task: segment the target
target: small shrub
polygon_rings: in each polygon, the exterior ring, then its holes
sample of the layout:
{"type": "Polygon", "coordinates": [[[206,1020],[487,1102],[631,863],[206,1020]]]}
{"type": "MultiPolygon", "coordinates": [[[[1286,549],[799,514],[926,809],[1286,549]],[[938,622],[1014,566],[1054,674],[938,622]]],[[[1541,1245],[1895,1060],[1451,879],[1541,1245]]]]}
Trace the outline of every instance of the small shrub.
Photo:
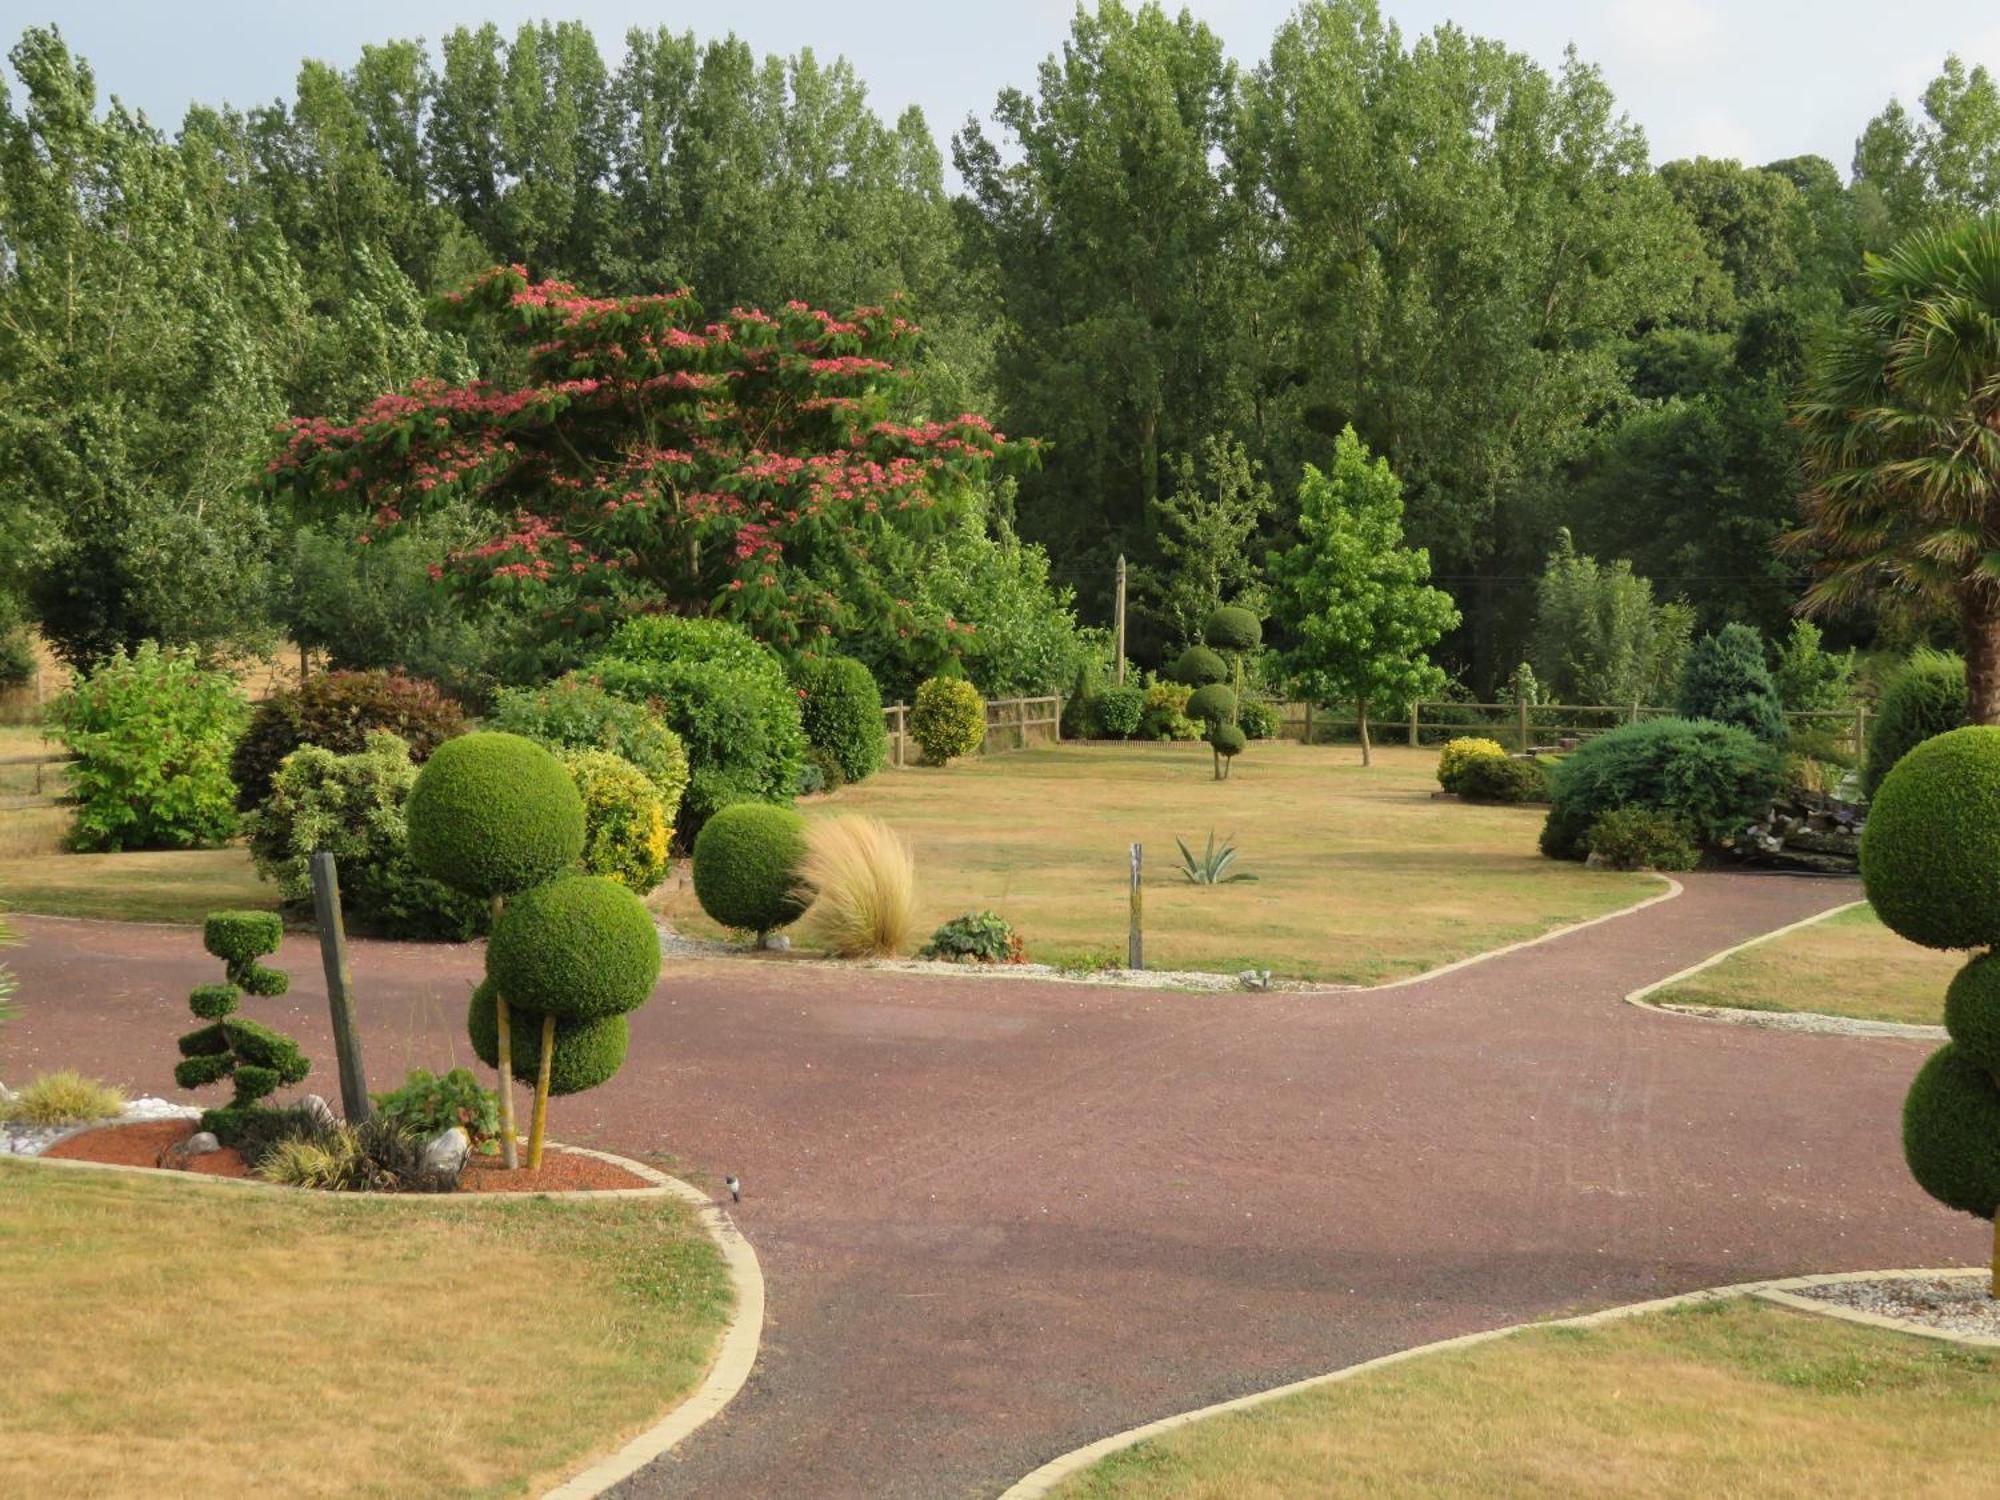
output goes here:
{"type": "Polygon", "coordinates": [[[1160,741],[1192,741],[1203,737],[1202,727],[1187,715],[1186,709],[1193,691],[1185,685],[1156,679],[1145,687],[1144,705],[1137,737],[1160,741]]]}
{"type": "Polygon", "coordinates": [[[1765,660],[1764,642],[1759,632],[1747,625],[1732,623],[1698,641],[1689,653],[1682,670],[1677,709],[1680,717],[1736,725],[1770,744],[1782,744],[1787,730],[1783,707],[1765,660]]]}
{"type": "Polygon", "coordinates": [[[379,1114],[358,1125],[341,1122],[325,1125],[308,1122],[264,1145],[252,1163],[252,1170],[262,1180],[314,1190],[344,1192],[446,1192],[457,1187],[458,1173],[441,1174],[424,1165],[425,1138],[398,1116],[379,1114]]]}
{"type": "Polygon", "coordinates": [[[1844,710],[1851,705],[1857,663],[1853,650],[1838,654],[1824,650],[1820,628],[1804,619],[1793,619],[1787,637],[1776,646],[1772,677],[1783,707],[1787,710],[1825,712],[1844,710]]]}
{"type": "Polygon", "coordinates": [[[893,956],[907,947],[915,919],[915,871],[909,847],[888,825],[873,817],[847,816],[815,821],[806,831],[806,850],[797,872],[800,883],[812,900],[801,922],[804,930],[816,945],[848,958],[893,956]]]}
{"type": "Polygon", "coordinates": [[[585,839],[581,865],[587,873],[609,878],[642,896],[656,888],[668,874],[671,827],[655,783],[634,764],[606,751],[589,750],[566,752],[562,758],[584,803],[585,839]]]}
{"type": "Polygon", "coordinates": [[[420,1139],[427,1140],[455,1126],[464,1128],[474,1148],[488,1154],[496,1149],[500,1127],[498,1092],[484,1087],[469,1069],[457,1068],[439,1076],[423,1069],[411,1070],[400,1088],[371,1096],[376,1115],[396,1120],[420,1139]]]}
{"type": "Polygon", "coordinates": [[[1224,606],[1214,611],[1204,625],[1203,635],[1207,645],[1219,651],[1239,653],[1256,650],[1262,643],[1261,624],[1253,611],[1237,606],[1224,606]]]}
{"type": "Polygon", "coordinates": [[[1238,723],[1249,740],[1268,740],[1277,738],[1279,728],[1279,718],[1275,708],[1262,700],[1245,697],[1239,706],[1238,723]]]}
{"type": "Polygon", "coordinates": [[[57,736],[77,761],[70,768],[70,789],[76,805],[70,835],[71,845],[82,852],[201,847],[224,842],[237,832],[236,788],[229,771],[231,750],[249,712],[238,683],[229,673],[203,668],[191,650],[166,649],[147,641],[129,656],[120,649],[53,703],[49,715],[57,736]]]}
{"type": "Polygon", "coordinates": [[[1458,779],[1467,765],[1478,759],[1506,759],[1508,752],[1497,742],[1488,738],[1472,737],[1459,737],[1447,742],[1440,752],[1436,775],[1440,786],[1446,791],[1455,793],[1459,792],[1458,779]]]}
{"type": "Polygon", "coordinates": [[[1670,871],[1692,870],[1700,855],[1687,822],[1676,815],[1639,808],[1614,808],[1600,815],[1592,825],[1587,840],[1591,855],[1619,870],[1652,869],[1670,871]]]}
{"type": "Polygon", "coordinates": [[[5,1103],[0,1103],[0,1119],[30,1125],[51,1127],[78,1124],[116,1117],[122,1113],[127,1101],[121,1090],[84,1077],[74,1070],[61,1070],[34,1078],[5,1103]]]}
{"type": "Polygon", "coordinates": [[[651,780],[659,796],[672,836],[689,780],[689,761],[682,739],[662,716],[646,706],[614,695],[572,673],[541,688],[502,690],[483,727],[523,736],[558,752],[595,750],[615,755],[634,765],[651,780]]]}
{"type": "Polygon", "coordinates": [[[512,897],[495,922],[486,953],[487,974],[512,1006],[569,1020],[592,1020],[633,1011],[649,997],[661,968],[659,933],[643,903],[628,889],[601,876],[577,875],[550,881],[512,897]]]}
{"type": "Polygon", "coordinates": [[[262,804],[284,759],[303,745],[313,745],[338,754],[360,753],[372,731],[389,730],[409,745],[411,759],[421,764],[440,744],[466,731],[463,709],[431,683],[395,672],[346,671],[315,675],[297,687],[279,691],[258,706],[236,746],[231,763],[241,811],[262,804]]]}
{"type": "Polygon", "coordinates": [[[1503,755],[1498,757],[1476,756],[1466,762],[1456,777],[1456,793],[1467,802],[1509,804],[1544,802],[1548,800],[1548,782],[1545,770],[1534,760],[1503,755]]]}
{"type": "Polygon", "coordinates": [[[1878,789],[1862,834],[1860,863],[1865,892],[1883,923],[1905,938],[1925,946],[1946,949],[1984,947],[2000,941],[2000,727],[1962,727],[1924,741],[1899,760],[1878,789]]]}
{"type": "Polygon", "coordinates": [[[1970,706],[1963,660],[1956,655],[1927,650],[1916,651],[1889,682],[1868,730],[1862,793],[1872,799],[1895,764],[1919,743],[1966,724],[1970,706]]]}
{"type": "Polygon", "coordinates": [[[1230,676],[1228,665],[1217,651],[1206,645],[1197,645],[1188,648],[1174,661],[1167,674],[1172,680],[1196,689],[1226,682],[1230,676]]]}
{"type": "Polygon", "coordinates": [[[955,918],[939,926],[919,955],[926,959],[966,963],[1007,964],[1025,962],[1023,942],[1010,924],[989,909],[955,918]]]}
{"type": "MultiPolygon", "coordinates": [[[[564,1096],[596,1088],[617,1074],[629,1049],[629,1024],[625,1013],[586,1020],[559,1017],[555,1028],[550,1083],[551,1096],[564,1096]]],[[[512,1075],[517,1082],[533,1086],[538,1079],[541,1015],[509,1003],[512,1075]]],[[[498,1067],[497,1020],[494,983],[488,980],[475,990],[468,1007],[467,1032],[475,1054],[487,1067],[498,1067]]]]}
{"type": "Polygon", "coordinates": [[[864,780],[880,769],[886,757],[887,741],[880,690],[868,668],[859,661],[844,655],[806,658],[796,672],[803,728],[812,750],[829,762],[836,775],[827,778],[832,786],[864,780]]]}
{"type": "Polygon", "coordinates": [[[1099,736],[1118,739],[1130,738],[1139,731],[1147,704],[1147,693],[1139,686],[1127,684],[1107,687],[1093,701],[1091,707],[1092,730],[1099,736]]]}
{"type": "Polygon", "coordinates": [[[1235,692],[1227,684],[1217,683],[1196,689],[1189,695],[1183,711],[1188,718],[1211,728],[1233,723],[1236,710],[1235,692]]]}
{"type": "Polygon", "coordinates": [[[936,677],[919,684],[910,721],[911,731],[927,763],[940,766],[979,749],[985,738],[985,704],[970,683],[960,678],[936,677]]]}
{"type": "Polygon", "coordinates": [[[697,898],[706,914],[723,925],[761,934],[794,921],[805,909],[798,895],[798,871],[805,854],[805,819],[793,809],[766,804],[740,803],[723,809],[704,826],[694,845],[693,882],[697,898]]]}
{"type": "Polygon", "coordinates": [[[524,890],[574,868],[582,855],[586,829],[582,799],[566,768],[551,752],[521,736],[489,731],[462,736],[441,746],[419,774],[406,803],[409,853],[420,870],[460,891],[485,898],[524,890]]]}
{"type": "Polygon", "coordinates": [[[1602,813],[1618,807],[1640,807],[1681,816],[1704,848],[1725,847],[1768,809],[1779,783],[1781,767],[1778,752],[1743,729],[1707,721],[1663,718],[1627,724],[1587,740],[1551,775],[1550,810],[1541,835],[1541,852],[1552,857],[1582,859],[1587,853],[1588,830],[1602,813]]]}

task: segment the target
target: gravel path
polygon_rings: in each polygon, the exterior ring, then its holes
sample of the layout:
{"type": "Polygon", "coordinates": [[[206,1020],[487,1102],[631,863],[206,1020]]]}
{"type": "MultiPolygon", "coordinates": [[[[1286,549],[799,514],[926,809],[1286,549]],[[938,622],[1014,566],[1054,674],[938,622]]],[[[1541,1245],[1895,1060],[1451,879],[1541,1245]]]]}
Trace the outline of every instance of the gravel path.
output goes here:
{"type": "MultiPolygon", "coordinates": [[[[563,1139],[631,1152],[672,1152],[697,1180],[742,1175],[739,1219],[769,1279],[769,1320],[757,1374],[724,1416],[620,1490],[625,1496],[988,1496],[1055,1453],[1139,1422],[1456,1333],[1710,1286],[1808,1272],[1984,1262],[1987,1229],[1930,1202],[1906,1177],[1897,1144],[1902,1094],[1929,1046],[1692,1024],[1621,1003],[1620,996],[1740,940],[1855,898],[1852,883],[1701,873],[1678,900],[1417,984],[1376,993],[1203,995],[737,962],[676,964],[634,1022],[631,1060],[610,1086],[554,1104],[550,1129],[563,1139]]],[[[0,1077],[75,1064],[136,1090],[165,1090],[190,984],[213,976],[193,933],[21,918],[22,1017],[0,1032],[0,1077]]],[[[481,961],[476,950],[358,943],[354,958],[373,1080],[468,1059],[462,1008],[481,961]]],[[[284,947],[293,994],[254,1006],[330,1068],[317,951],[296,937],[284,947]]]]}
{"type": "Polygon", "coordinates": [[[1794,1295],[1955,1333],[2000,1339],[2000,1300],[1992,1296],[1990,1276],[1971,1275],[1871,1280],[1863,1279],[1798,1288],[1794,1295]]]}

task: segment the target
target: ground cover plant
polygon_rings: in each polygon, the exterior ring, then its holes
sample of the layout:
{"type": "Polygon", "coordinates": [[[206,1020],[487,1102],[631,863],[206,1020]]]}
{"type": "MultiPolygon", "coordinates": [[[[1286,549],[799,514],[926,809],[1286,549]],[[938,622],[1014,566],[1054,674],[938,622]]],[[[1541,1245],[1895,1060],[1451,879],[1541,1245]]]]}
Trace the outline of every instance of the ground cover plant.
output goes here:
{"type": "Polygon", "coordinates": [[[992,910],[981,910],[953,918],[938,927],[919,954],[926,959],[958,963],[1003,964],[1025,961],[1025,946],[1020,936],[1008,921],[992,910]]]}
{"type": "Polygon", "coordinates": [[[69,1500],[118,1500],[187,1491],[191,1472],[247,1490],[307,1497],[541,1493],[585,1459],[653,1421],[700,1380],[731,1302],[720,1255],[677,1201],[567,1204],[483,1195],[445,1201],[201,1189],[171,1176],[64,1172],[0,1160],[0,1345],[9,1351],[9,1399],[0,1405],[0,1491],[69,1500]],[[228,1420],[190,1422],[184,1383],[158,1377],[185,1357],[189,1308],[228,1308],[229,1333],[202,1350],[201,1400],[228,1420]],[[298,1350],[338,1346],[353,1377],[329,1384],[324,1367],[298,1350]],[[486,1380],[485,1373],[519,1368],[523,1348],[534,1350],[534,1378],[486,1380]],[[506,1287],[505,1317],[493,1316],[493,1287],[506,1287]]]}
{"type": "MultiPolygon", "coordinates": [[[[996,909],[1024,933],[1030,958],[1050,961],[1108,946],[1123,952],[1128,918],[1128,849],[1134,839],[1145,844],[1146,953],[1152,966],[1235,973],[1250,966],[1329,981],[1368,982],[1398,977],[1629,904],[1659,889],[1656,877],[1600,872],[1535,857],[1535,811],[1432,801],[1434,754],[1378,745],[1373,772],[1364,777],[1352,750],[1278,742],[1264,745],[1229,782],[1200,784],[1201,801],[1192,821],[1189,779],[1209,763],[1204,745],[1132,743],[1068,744],[967,760],[946,776],[883,775],[802,809],[807,821],[853,812],[879,817],[909,842],[922,875],[916,904],[919,932],[970,910],[996,909]],[[1211,826],[1230,833],[1253,858],[1260,882],[1198,891],[1176,877],[1174,839],[1211,826]]],[[[691,932],[718,933],[688,892],[679,892],[664,907],[674,924],[691,932]]]]}
{"type": "Polygon", "coordinates": [[[1978,1438],[2000,1409],[2000,1351],[1959,1347],[1735,1298],[1590,1327],[1531,1329],[1472,1348],[1429,1355],[1253,1409],[1200,1421],[1101,1461],[1056,1490],[1063,1500],[1281,1500],[1300,1495],[1387,1495],[1453,1500],[1464,1495],[1588,1495],[1627,1500],[1698,1494],[1754,1494],[1779,1500],[1857,1499],[1899,1493],[1975,1496],[1989,1483],[1978,1438]]]}

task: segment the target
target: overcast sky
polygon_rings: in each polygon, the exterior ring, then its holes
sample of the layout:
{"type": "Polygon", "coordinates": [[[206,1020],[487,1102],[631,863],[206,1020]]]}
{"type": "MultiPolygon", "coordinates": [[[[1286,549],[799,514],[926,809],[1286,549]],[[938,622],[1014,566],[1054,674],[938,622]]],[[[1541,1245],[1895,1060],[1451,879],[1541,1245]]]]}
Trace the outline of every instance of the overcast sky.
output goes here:
{"type": "MultiPolygon", "coordinates": [[[[94,67],[101,93],[114,93],[171,128],[193,100],[244,106],[288,94],[299,61],[308,55],[345,67],[365,42],[416,35],[432,41],[456,25],[492,20],[509,30],[526,18],[583,19],[614,63],[628,27],[665,25],[705,36],[734,29],[762,52],[812,49],[850,58],[885,116],[913,102],[922,107],[942,144],[971,111],[985,116],[1001,86],[1031,86],[1038,61],[1061,45],[1074,6],[1052,0],[758,0],[697,4],[682,0],[309,0],[0,0],[0,32],[9,44],[28,25],[54,21],[94,67]]],[[[1646,131],[1656,160],[1706,153],[1762,162],[1804,153],[1823,154],[1846,172],[1856,134],[1893,93],[1911,104],[1949,51],[2000,70],[2000,6],[1977,0],[1513,0],[1388,0],[1383,10],[1413,36],[1448,19],[1556,65],[1569,42],[1602,68],[1621,105],[1646,131]]],[[[1193,0],[1189,7],[1217,29],[1240,62],[1255,64],[1293,0],[1193,0]]]]}

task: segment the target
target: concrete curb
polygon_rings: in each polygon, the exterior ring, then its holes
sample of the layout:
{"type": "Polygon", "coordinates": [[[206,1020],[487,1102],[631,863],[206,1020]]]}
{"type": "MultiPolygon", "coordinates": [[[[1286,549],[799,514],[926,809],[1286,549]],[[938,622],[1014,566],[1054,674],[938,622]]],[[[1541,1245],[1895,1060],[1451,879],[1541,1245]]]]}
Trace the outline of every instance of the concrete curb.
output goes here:
{"type": "Polygon", "coordinates": [[[1039,1500],[1069,1478],[1114,1453],[1204,1419],[1251,1409],[1297,1394],[1360,1377],[1423,1356],[1472,1347],[1534,1329],[1594,1327],[1681,1306],[1745,1296],[1759,1297],[1807,1312],[1845,1317],[1902,1332],[1957,1342],[2000,1345],[2000,1341],[1930,1329],[1787,1294],[1787,1289],[1846,1281],[1989,1274],[1974,1268],[1951,1267],[1802,1276],[1727,1285],[1607,1309],[1570,1318],[1519,1323],[1415,1346],[1312,1377],[1160,1419],[1102,1439],[1051,1459],[1000,1493],[999,1500],[1039,1500]]]}
{"type": "Polygon", "coordinates": [[[1850,1018],[1815,1012],[1773,1011],[1653,1000],[1652,996],[1743,953],[1867,904],[1855,900],[1731,946],[1673,974],[1624,995],[1624,1002],[1658,1014],[1807,1034],[1920,1040],[1942,1042],[1948,1039],[1944,1026],[1850,1018]]]}

